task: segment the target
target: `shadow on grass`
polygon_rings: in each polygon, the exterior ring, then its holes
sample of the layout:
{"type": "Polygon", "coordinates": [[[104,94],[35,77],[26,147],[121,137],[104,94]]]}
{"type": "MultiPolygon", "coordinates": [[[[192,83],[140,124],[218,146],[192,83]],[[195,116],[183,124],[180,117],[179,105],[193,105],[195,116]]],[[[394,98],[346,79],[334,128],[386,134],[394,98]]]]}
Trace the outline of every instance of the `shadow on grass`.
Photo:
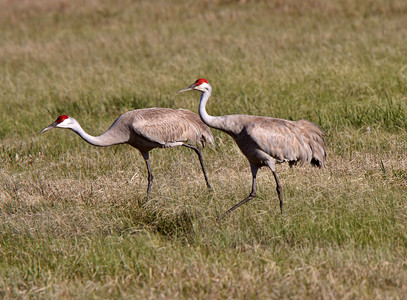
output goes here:
{"type": "Polygon", "coordinates": [[[183,209],[179,211],[169,213],[159,208],[151,208],[140,205],[134,205],[133,209],[128,211],[128,216],[133,227],[147,229],[151,232],[157,233],[169,239],[178,239],[188,243],[193,241],[195,234],[193,223],[196,218],[195,214],[183,209]]]}

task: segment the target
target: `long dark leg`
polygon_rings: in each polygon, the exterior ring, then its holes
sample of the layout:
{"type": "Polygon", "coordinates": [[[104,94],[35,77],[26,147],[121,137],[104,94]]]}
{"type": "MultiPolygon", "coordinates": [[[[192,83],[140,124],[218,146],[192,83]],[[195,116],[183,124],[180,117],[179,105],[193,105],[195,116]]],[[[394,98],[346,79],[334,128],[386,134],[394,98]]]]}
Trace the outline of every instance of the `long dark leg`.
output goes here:
{"type": "Polygon", "coordinates": [[[283,212],[283,200],[282,191],[282,187],[275,171],[273,170],[272,170],[276,183],[276,191],[277,191],[280,204],[280,208],[282,214],[283,212]]]}
{"type": "Polygon", "coordinates": [[[204,165],[202,156],[200,148],[192,146],[192,145],[187,144],[183,144],[183,146],[194,150],[198,156],[201,166],[205,179],[207,186],[211,191],[212,189],[212,188],[209,182],[204,165]]]}
{"type": "Polygon", "coordinates": [[[147,168],[148,174],[148,179],[147,196],[147,200],[150,192],[150,191],[153,180],[154,177],[153,177],[150,166],[149,161],[149,153],[147,152],[141,152],[142,155],[145,160],[147,168]]]}
{"type": "Polygon", "coordinates": [[[237,204],[221,215],[218,219],[219,220],[223,219],[225,216],[231,212],[247,202],[256,197],[256,176],[259,168],[251,164],[252,180],[252,188],[251,192],[248,197],[247,197],[243,200],[237,204]]]}

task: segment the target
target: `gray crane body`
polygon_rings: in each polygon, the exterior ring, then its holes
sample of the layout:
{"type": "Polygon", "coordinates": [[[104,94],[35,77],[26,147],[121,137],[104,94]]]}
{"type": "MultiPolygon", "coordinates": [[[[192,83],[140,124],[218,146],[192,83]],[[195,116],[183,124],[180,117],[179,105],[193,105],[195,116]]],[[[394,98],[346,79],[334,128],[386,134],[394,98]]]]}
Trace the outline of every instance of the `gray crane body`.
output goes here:
{"type": "Polygon", "coordinates": [[[233,138],[242,152],[247,158],[249,162],[260,168],[264,166],[274,165],[278,163],[288,162],[290,165],[303,164],[308,161],[313,165],[320,167],[325,166],[325,159],[326,157],[324,140],[322,132],[317,125],[307,120],[291,121],[277,118],[247,115],[229,115],[217,117],[219,122],[213,127],[226,133],[233,138]]]}

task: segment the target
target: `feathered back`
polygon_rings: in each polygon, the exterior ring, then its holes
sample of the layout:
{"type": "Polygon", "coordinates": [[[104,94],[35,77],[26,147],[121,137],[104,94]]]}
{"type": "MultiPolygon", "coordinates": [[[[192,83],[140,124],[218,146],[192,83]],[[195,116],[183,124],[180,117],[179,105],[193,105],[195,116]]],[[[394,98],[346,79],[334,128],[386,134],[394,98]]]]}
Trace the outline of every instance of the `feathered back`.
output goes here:
{"type": "Polygon", "coordinates": [[[148,108],[130,111],[120,116],[112,126],[113,130],[122,126],[130,125],[135,134],[141,136],[150,141],[164,145],[169,143],[178,142],[189,142],[193,144],[201,144],[204,148],[207,143],[214,144],[213,137],[209,127],[202,122],[197,114],[185,109],[155,108],[148,108]]]}
{"type": "MultiPolygon", "coordinates": [[[[231,124],[245,124],[242,132],[246,131],[246,137],[237,138],[236,141],[246,156],[253,156],[249,153],[254,153],[255,149],[260,149],[272,157],[278,162],[289,162],[290,166],[298,163],[301,165],[309,161],[313,166],[324,167],[326,159],[326,146],[323,133],[318,126],[313,123],[306,120],[292,121],[277,118],[237,115],[234,116],[229,116],[231,124]],[[247,142],[251,140],[255,143],[247,142]]],[[[236,133],[242,131],[238,127],[236,133]]]]}

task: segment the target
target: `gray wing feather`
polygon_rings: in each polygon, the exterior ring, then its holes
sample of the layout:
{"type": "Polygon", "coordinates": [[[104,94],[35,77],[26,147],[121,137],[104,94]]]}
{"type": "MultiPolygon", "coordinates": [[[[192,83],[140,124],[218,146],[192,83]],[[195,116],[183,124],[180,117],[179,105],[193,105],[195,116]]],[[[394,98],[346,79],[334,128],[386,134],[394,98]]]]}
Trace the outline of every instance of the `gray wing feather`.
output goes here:
{"type": "Polygon", "coordinates": [[[188,110],[184,109],[178,109],[177,112],[182,115],[182,117],[186,120],[189,125],[189,131],[190,135],[191,135],[189,139],[192,143],[196,143],[200,142],[203,147],[205,147],[207,143],[214,145],[214,141],[212,133],[210,129],[201,119],[198,115],[188,110]]]}
{"type": "Polygon", "coordinates": [[[198,116],[190,111],[182,109],[177,110],[166,108],[152,108],[148,109],[141,109],[130,112],[132,117],[133,117],[132,128],[136,134],[150,141],[164,145],[164,144],[174,142],[186,142],[188,141],[195,144],[200,143],[204,146],[207,141],[213,144],[213,138],[210,129],[202,122],[198,116]]]}
{"type": "Polygon", "coordinates": [[[313,163],[313,159],[319,162],[321,167],[325,165],[326,152],[325,154],[326,147],[322,131],[314,124],[306,120],[294,121],[272,118],[265,118],[259,117],[257,120],[246,127],[247,133],[258,146],[262,150],[280,162],[288,161],[302,164],[306,161],[313,163]]]}

